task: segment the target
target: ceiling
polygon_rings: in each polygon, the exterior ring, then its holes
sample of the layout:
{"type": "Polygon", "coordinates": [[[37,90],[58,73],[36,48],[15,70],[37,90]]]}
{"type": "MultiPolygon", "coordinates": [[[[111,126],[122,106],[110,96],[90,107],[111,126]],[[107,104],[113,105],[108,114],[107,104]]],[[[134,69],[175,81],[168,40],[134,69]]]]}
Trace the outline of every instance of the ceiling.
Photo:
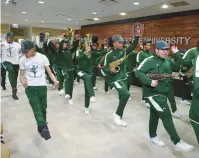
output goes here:
{"type": "MultiPolygon", "coordinates": [[[[74,29],[80,29],[82,25],[86,25],[117,20],[154,15],[166,13],[177,12],[188,10],[192,10],[199,9],[199,0],[183,0],[190,4],[182,7],[174,7],[169,3],[183,1],[181,0],[115,0],[118,2],[113,2],[110,0],[42,0],[45,4],[39,4],[37,0],[13,0],[18,3],[15,5],[11,3],[6,5],[1,3],[1,23],[19,24],[19,27],[29,26],[50,28],[63,29],[68,27],[72,27],[74,29]],[[168,4],[170,8],[164,9],[159,7],[163,4],[168,4]],[[127,14],[125,17],[118,14],[122,12],[126,12],[127,14]],[[99,18],[100,20],[96,21],[92,20],[94,18],[99,18]],[[139,2],[139,5],[134,5],[133,2],[139,2]],[[92,12],[98,13],[97,15],[93,15],[92,12]],[[21,13],[26,11],[26,14],[21,13]],[[91,19],[92,21],[86,20],[91,19]]],[[[4,2],[7,0],[0,0],[4,2]]]]}

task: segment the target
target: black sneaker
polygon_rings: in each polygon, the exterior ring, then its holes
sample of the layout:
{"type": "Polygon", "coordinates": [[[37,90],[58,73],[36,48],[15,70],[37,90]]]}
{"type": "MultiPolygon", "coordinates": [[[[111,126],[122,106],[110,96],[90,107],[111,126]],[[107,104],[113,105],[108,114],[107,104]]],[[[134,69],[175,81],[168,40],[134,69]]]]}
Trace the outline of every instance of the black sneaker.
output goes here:
{"type": "Polygon", "coordinates": [[[49,130],[46,128],[45,128],[40,132],[42,133],[40,133],[42,137],[46,140],[50,139],[51,138],[49,130]]]}
{"type": "Polygon", "coordinates": [[[5,90],[6,90],[6,89],[5,85],[2,85],[2,89],[5,90]]]}
{"type": "Polygon", "coordinates": [[[14,100],[18,100],[19,99],[17,95],[15,94],[13,94],[12,97],[14,100]]]}

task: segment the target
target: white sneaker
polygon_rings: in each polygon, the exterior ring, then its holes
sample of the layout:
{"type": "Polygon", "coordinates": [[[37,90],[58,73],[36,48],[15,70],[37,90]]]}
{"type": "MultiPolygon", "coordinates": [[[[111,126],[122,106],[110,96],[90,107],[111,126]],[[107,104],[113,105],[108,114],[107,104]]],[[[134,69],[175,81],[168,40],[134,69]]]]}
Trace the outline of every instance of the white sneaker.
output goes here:
{"type": "Polygon", "coordinates": [[[121,126],[122,123],[121,118],[120,116],[115,113],[113,115],[114,121],[116,125],[121,126]]]}
{"type": "Polygon", "coordinates": [[[115,91],[115,87],[114,86],[111,90],[111,91],[115,91]]]}
{"type": "Polygon", "coordinates": [[[66,100],[69,100],[70,99],[70,95],[68,94],[66,94],[65,97],[66,100]]]}
{"type": "Polygon", "coordinates": [[[144,105],[146,108],[150,108],[150,104],[145,102],[144,105]]]}
{"type": "Polygon", "coordinates": [[[88,115],[90,114],[90,112],[89,108],[85,108],[85,114],[88,115]]]}
{"type": "Polygon", "coordinates": [[[70,98],[68,101],[69,105],[71,105],[72,107],[73,103],[73,102],[70,98]]]}
{"type": "Polygon", "coordinates": [[[96,99],[93,95],[90,99],[90,102],[95,103],[96,101],[96,99]]]}
{"type": "Polygon", "coordinates": [[[109,94],[111,93],[107,91],[107,92],[104,93],[109,94]]]}
{"type": "Polygon", "coordinates": [[[180,101],[182,104],[191,105],[191,104],[192,103],[187,100],[182,100],[180,101]]]}
{"type": "Polygon", "coordinates": [[[173,116],[177,118],[182,119],[183,115],[178,111],[174,111],[176,112],[172,113],[173,116]]]}
{"type": "Polygon", "coordinates": [[[97,90],[97,88],[95,87],[93,87],[93,90],[97,90]]]}
{"type": "Polygon", "coordinates": [[[65,93],[66,92],[62,89],[58,91],[59,96],[60,95],[64,95],[65,93]]]}
{"type": "Polygon", "coordinates": [[[181,140],[180,142],[175,145],[175,150],[179,151],[188,152],[193,150],[194,148],[194,147],[186,143],[181,140]]]}
{"type": "Polygon", "coordinates": [[[141,104],[145,104],[145,100],[141,100],[141,104]]]}
{"type": "Polygon", "coordinates": [[[128,101],[132,101],[132,99],[133,98],[129,97],[128,101]]]}
{"type": "Polygon", "coordinates": [[[153,138],[150,138],[151,141],[155,144],[160,147],[164,147],[164,143],[162,141],[161,142],[157,136],[153,138]]]}
{"type": "Polygon", "coordinates": [[[74,86],[75,85],[79,84],[79,82],[74,82],[74,86]]]}
{"type": "Polygon", "coordinates": [[[127,127],[128,124],[122,120],[121,121],[121,126],[126,127],[127,127]]]}

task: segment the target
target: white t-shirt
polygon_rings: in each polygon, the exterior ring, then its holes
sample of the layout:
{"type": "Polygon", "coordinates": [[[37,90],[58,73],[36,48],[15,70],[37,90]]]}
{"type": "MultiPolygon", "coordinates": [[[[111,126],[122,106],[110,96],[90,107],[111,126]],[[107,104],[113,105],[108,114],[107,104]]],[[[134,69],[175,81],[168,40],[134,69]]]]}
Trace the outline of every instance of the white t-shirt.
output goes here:
{"type": "Polygon", "coordinates": [[[33,57],[28,58],[25,56],[21,57],[20,60],[20,69],[24,70],[25,76],[25,78],[28,84],[28,86],[46,86],[47,84],[45,76],[45,66],[50,66],[49,61],[46,56],[41,54],[37,52],[35,56],[33,57]]]}
{"type": "Polygon", "coordinates": [[[15,65],[19,64],[19,60],[20,54],[21,46],[20,44],[15,42],[9,43],[6,41],[5,41],[1,43],[1,53],[2,61],[6,61],[10,62],[15,65]]]}

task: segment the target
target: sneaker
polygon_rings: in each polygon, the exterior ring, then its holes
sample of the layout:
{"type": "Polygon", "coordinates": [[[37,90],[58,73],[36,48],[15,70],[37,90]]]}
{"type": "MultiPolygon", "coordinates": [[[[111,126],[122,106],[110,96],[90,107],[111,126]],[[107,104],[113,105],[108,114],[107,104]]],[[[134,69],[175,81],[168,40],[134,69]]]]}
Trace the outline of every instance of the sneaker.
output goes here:
{"type": "Polygon", "coordinates": [[[90,99],[90,102],[95,103],[96,101],[96,99],[93,95],[90,99]]]}
{"type": "Polygon", "coordinates": [[[2,89],[5,90],[6,90],[6,89],[5,85],[2,85],[2,89]]]}
{"type": "Polygon", "coordinates": [[[45,128],[40,132],[42,133],[40,133],[42,137],[46,140],[50,139],[51,138],[49,130],[46,128],[45,128]]]}
{"type": "Polygon", "coordinates": [[[180,142],[175,145],[175,150],[179,151],[188,152],[193,150],[194,148],[194,147],[186,143],[181,140],[180,142]]]}
{"type": "Polygon", "coordinates": [[[155,144],[160,147],[164,147],[164,143],[162,141],[161,142],[157,136],[149,139],[155,144]]]}
{"type": "Polygon", "coordinates": [[[113,117],[114,121],[116,125],[121,126],[122,123],[121,118],[120,116],[115,113],[114,112],[113,117]]]}
{"type": "Polygon", "coordinates": [[[95,87],[93,87],[93,90],[97,90],[97,88],[95,87]]]}
{"type": "Polygon", "coordinates": [[[62,96],[63,95],[65,94],[64,90],[62,89],[58,91],[58,94],[62,96]]]}
{"type": "Polygon", "coordinates": [[[174,111],[176,112],[172,113],[173,116],[179,119],[182,119],[183,115],[178,111],[174,111]]]}
{"type": "Polygon", "coordinates": [[[126,125],[128,125],[125,121],[121,120],[121,126],[126,127],[128,126],[126,125]]]}
{"type": "Polygon", "coordinates": [[[150,104],[149,103],[145,103],[144,105],[146,108],[150,108],[150,104]]]}
{"type": "Polygon", "coordinates": [[[70,98],[68,101],[69,105],[71,105],[72,107],[73,103],[73,102],[70,98]]]}
{"type": "Polygon", "coordinates": [[[191,104],[192,103],[187,100],[182,100],[180,101],[182,104],[191,105],[191,104]]]}
{"type": "Polygon", "coordinates": [[[111,91],[115,91],[115,87],[114,86],[111,90],[111,91]]]}
{"type": "Polygon", "coordinates": [[[129,97],[128,101],[132,101],[132,99],[133,98],[129,97]]]}
{"type": "Polygon", "coordinates": [[[85,114],[88,115],[90,114],[90,112],[89,108],[85,108],[85,114]]]}
{"type": "Polygon", "coordinates": [[[70,95],[68,94],[66,94],[65,97],[66,100],[69,100],[70,99],[70,95]]]}
{"type": "Polygon", "coordinates": [[[79,84],[79,82],[74,82],[74,86],[75,85],[79,84]]]}
{"type": "Polygon", "coordinates": [[[141,100],[141,104],[145,104],[145,100],[141,100]]]}

